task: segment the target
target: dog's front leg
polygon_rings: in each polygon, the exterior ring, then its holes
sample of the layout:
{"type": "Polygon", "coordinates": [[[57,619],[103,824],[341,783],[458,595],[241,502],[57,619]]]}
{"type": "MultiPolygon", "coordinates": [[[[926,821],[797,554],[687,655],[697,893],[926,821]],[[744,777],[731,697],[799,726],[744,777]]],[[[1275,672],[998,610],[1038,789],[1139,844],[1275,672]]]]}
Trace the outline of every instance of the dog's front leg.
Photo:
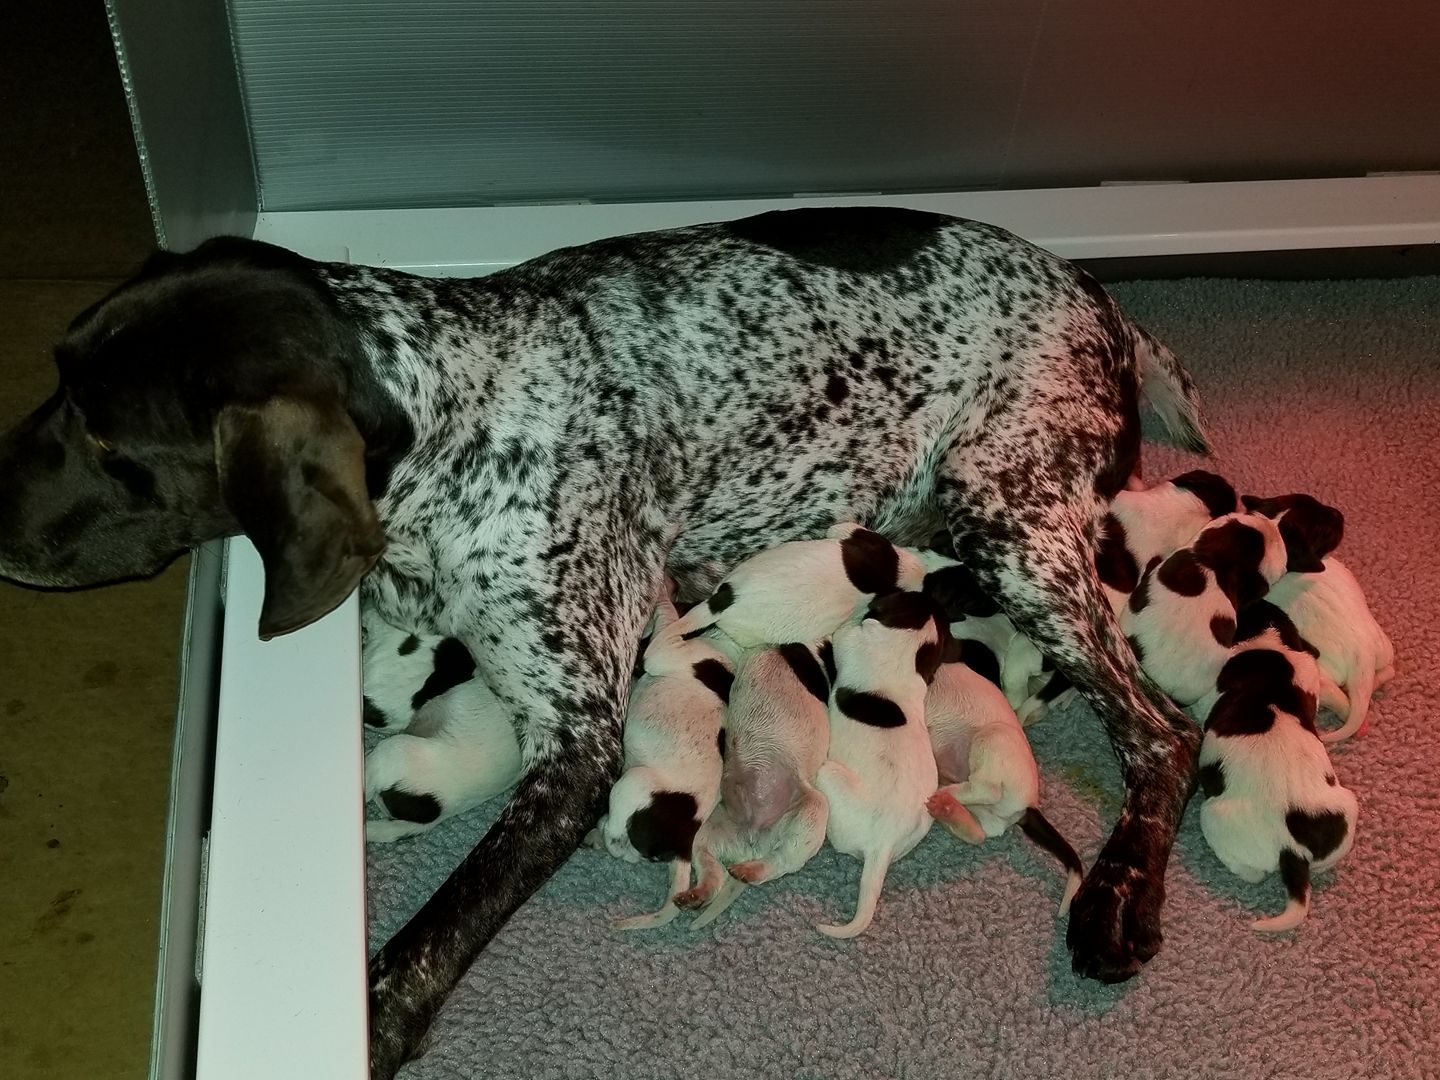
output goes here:
{"type": "Polygon", "coordinates": [[[508,584],[503,598],[488,597],[478,631],[465,639],[498,695],[523,721],[524,776],[496,823],[418,913],[373,958],[370,965],[370,1025],[372,1078],[387,1080],[413,1055],[448,993],[511,914],[570,856],[601,816],[621,765],[621,732],[630,674],[642,626],[649,612],[661,563],[658,549],[648,558],[615,542],[620,530],[608,534],[606,551],[573,551],[563,565],[544,567],[553,580],[508,584]]]}

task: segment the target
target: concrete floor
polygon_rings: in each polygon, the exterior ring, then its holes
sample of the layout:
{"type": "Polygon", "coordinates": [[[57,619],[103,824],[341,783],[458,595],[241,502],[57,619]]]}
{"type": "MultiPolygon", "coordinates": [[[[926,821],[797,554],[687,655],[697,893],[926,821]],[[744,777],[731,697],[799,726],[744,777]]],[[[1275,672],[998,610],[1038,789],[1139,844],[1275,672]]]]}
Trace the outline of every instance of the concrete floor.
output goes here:
{"type": "MultiPolygon", "coordinates": [[[[133,1080],[145,1076],[149,1050],[170,748],[186,570],[178,564],[154,581],[81,594],[39,594],[0,583],[0,1076],[7,1080],[133,1080]]],[[[0,334],[0,430],[40,402],[55,386],[49,349],[70,319],[137,263],[152,244],[147,210],[101,4],[7,5],[0,19],[0,334]]]]}

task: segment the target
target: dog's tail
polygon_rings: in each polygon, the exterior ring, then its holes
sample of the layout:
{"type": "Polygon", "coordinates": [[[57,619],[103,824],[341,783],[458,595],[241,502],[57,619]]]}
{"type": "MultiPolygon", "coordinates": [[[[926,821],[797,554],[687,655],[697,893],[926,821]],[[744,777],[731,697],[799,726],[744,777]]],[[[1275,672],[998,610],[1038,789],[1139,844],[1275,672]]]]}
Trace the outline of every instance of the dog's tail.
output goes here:
{"type": "Polygon", "coordinates": [[[1341,689],[1327,673],[1321,671],[1321,702],[1345,720],[1339,728],[1318,732],[1322,742],[1328,744],[1342,741],[1364,729],[1375,686],[1375,671],[1370,664],[1362,663],[1353,675],[1347,689],[1341,689]],[[1348,709],[1348,714],[1337,708],[1336,694],[1348,709]]]}
{"type": "Polygon", "coordinates": [[[863,863],[859,886],[859,896],[855,916],[849,923],[842,925],[817,924],[816,928],[822,933],[837,939],[853,938],[867,929],[873,919],[881,892],[892,858],[892,853],[888,850],[867,853],[863,863]]]}
{"type": "Polygon", "coordinates": [[[1067,870],[1067,881],[1059,907],[1059,915],[1067,914],[1072,900],[1083,880],[1084,872],[1083,862],[1070,844],[1036,807],[1029,807],[1020,818],[1018,824],[1021,829],[1030,840],[1056,857],[1067,870]]]}
{"type": "Polygon", "coordinates": [[[1308,916],[1310,892],[1310,863],[1306,858],[1288,848],[1280,853],[1279,869],[1289,897],[1288,903],[1282,913],[1270,918],[1257,920],[1251,923],[1251,930],[1268,933],[1287,931],[1296,927],[1308,916]]]}
{"type": "Polygon", "coordinates": [[[1170,443],[1178,448],[1209,456],[1212,450],[1202,427],[1198,394],[1192,378],[1169,349],[1141,327],[1131,322],[1132,345],[1140,379],[1142,397],[1156,413],[1168,434],[1170,443]]]}

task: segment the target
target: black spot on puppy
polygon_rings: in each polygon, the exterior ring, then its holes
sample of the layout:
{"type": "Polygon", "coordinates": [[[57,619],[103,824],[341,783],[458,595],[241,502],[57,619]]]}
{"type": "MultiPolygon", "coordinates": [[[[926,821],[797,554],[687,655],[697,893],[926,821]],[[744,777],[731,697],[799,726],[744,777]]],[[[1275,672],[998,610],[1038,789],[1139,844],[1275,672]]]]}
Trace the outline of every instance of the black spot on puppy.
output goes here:
{"type": "Polygon", "coordinates": [[[998,687],[1001,683],[1000,664],[993,650],[981,642],[967,639],[959,639],[959,660],[969,668],[998,687]]]}
{"type": "Polygon", "coordinates": [[[947,622],[955,622],[967,617],[985,618],[1000,613],[999,604],[984,593],[973,573],[963,565],[940,568],[927,574],[922,585],[922,591],[938,604],[947,622]]]}
{"type": "Polygon", "coordinates": [[[693,795],[679,792],[657,792],[648,804],[633,814],[627,824],[627,834],[636,851],[645,859],[653,861],[665,861],[681,858],[690,859],[695,835],[701,824],[698,818],[698,805],[693,795]]]}
{"type": "Polygon", "coordinates": [[[1175,477],[1171,483],[1196,495],[1204,504],[1210,517],[1214,519],[1236,511],[1239,505],[1235,489],[1228,481],[1214,473],[1202,470],[1194,470],[1175,477]]]}
{"type": "Polygon", "coordinates": [[[1123,524],[1112,514],[1107,514],[1101,524],[1100,541],[1096,556],[1096,568],[1102,583],[1111,588],[1126,594],[1134,592],[1139,582],[1140,573],[1137,561],[1127,546],[1127,538],[1123,524]]]}
{"type": "Polygon", "coordinates": [[[733,586],[728,582],[723,582],[718,586],[709,599],[707,605],[711,613],[720,614],[732,606],[735,600],[735,592],[733,586]]]}
{"type": "Polygon", "coordinates": [[[374,727],[384,727],[388,725],[388,717],[370,698],[364,697],[362,704],[362,717],[364,725],[374,727]]]}
{"type": "MultiPolygon", "coordinates": [[[[1206,575],[1194,551],[1185,547],[1173,553],[1161,563],[1156,575],[1163,586],[1178,595],[1188,597],[1199,596],[1204,590],[1207,583],[1206,575]]],[[[1132,595],[1132,609],[1134,606],[1134,599],[1132,595]]]]}
{"type": "Polygon", "coordinates": [[[432,671],[420,689],[412,697],[412,708],[419,709],[427,702],[474,677],[475,663],[467,648],[458,638],[444,638],[436,647],[432,671]]]}
{"type": "Polygon", "coordinates": [[[936,615],[934,602],[924,593],[905,591],[897,591],[878,596],[869,604],[864,618],[875,620],[890,629],[919,630],[936,615]]]}
{"type": "Polygon", "coordinates": [[[1286,648],[1299,652],[1304,652],[1318,658],[1319,650],[1301,636],[1292,620],[1282,609],[1267,600],[1262,599],[1251,604],[1239,611],[1235,633],[1235,644],[1248,641],[1263,634],[1267,629],[1274,628],[1286,648]]]}
{"type": "Polygon", "coordinates": [[[1127,641],[1131,648],[1137,661],[1143,664],[1144,658],[1144,650],[1139,640],[1134,635],[1127,635],[1127,641]]]}
{"type": "Polygon", "coordinates": [[[692,668],[696,679],[713,692],[727,705],[734,677],[732,672],[721,662],[713,658],[706,658],[695,663],[692,668]]]}
{"type": "Polygon", "coordinates": [[[1217,584],[1237,610],[1261,598],[1268,592],[1269,585],[1259,570],[1265,551],[1265,537],[1258,529],[1241,521],[1233,520],[1221,526],[1204,530],[1193,545],[1194,558],[1214,574],[1217,584]]]}
{"type": "Polygon", "coordinates": [[[1222,762],[1216,761],[1201,767],[1198,771],[1197,778],[1200,787],[1206,797],[1213,797],[1223,794],[1225,787],[1225,780],[1222,762]]]}
{"type": "Polygon", "coordinates": [[[947,649],[939,639],[935,641],[922,643],[917,650],[915,661],[916,672],[920,675],[927,685],[932,683],[947,649]]]}
{"type": "Polygon", "coordinates": [[[779,646],[778,651],[802,686],[822,703],[828,702],[830,682],[819,661],[808,647],[800,643],[788,643],[779,646]]]}
{"type": "Polygon", "coordinates": [[[1130,609],[1137,613],[1144,610],[1150,602],[1150,585],[1156,574],[1156,569],[1161,561],[1161,556],[1155,556],[1148,564],[1137,585],[1129,597],[1127,603],[1130,609]]]}
{"type": "Polygon", "coordinates": [[[1232,694],[1221,696],[1216,702],[1206,722],[1206,730],[1227,737],[1232,737],[1267,734],[1273,726],[1275,718],[1269,700],[1232,694]]]}
{"type": "Polygon", "coordinates": [[[380,793],[379,799],[393,818],[422,824],[436,821],[440,815],[441,808],[437,799],[431,794],[405,792],[398,788],[392,787],[380,793]]]}
{"type": "Polygon", "coordinates": [[[400,644],[397,650],[398,655],[407,656],[413,653],[420,644],[420,640],[417,635],[411,634],[404,639],[400,644]]]}
{"type": "Polygon", "coordinates": [[[858,592],[870,594],[883,594],[896,590],[899,570],[899,554],[891,543],[877,533],[861,527],[840,542],[843,565],[848,578],[858,592]]]}
{"type": "Polygon", "coordinates": [[[1287,828],[1296,841],[1309,850],[1313,861],[1321,861],[1335,851],[1345,839],[1348,827],[1344,815],[1337,811],[1324,811],[1317,813],[1296,809],[1286,812],[1285,820],[1287,828]]]}
{"type": "Polygon", "coordinates": [[[895,728],[904,726],[906,720],[904,712],[896,702],[877,694],[840,687],[835,691],[835,704],[842,714],[860,723],[879,728],[895,728]]]}
{"type": "Polygon", "coordinates": [[[1219,645],[1228,648],[1233,644],[1236,627],[1236,620],[1227,614],[1217,614],[1210,619],[1209,627],[1213,637],[1219,645]]]}

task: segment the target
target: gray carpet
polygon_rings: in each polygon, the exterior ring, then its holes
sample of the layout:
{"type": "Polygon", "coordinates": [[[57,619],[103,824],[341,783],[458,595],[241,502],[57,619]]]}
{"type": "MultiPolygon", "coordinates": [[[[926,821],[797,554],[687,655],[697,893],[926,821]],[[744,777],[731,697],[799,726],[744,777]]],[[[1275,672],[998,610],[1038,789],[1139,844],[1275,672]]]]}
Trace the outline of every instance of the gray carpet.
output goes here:
{"type": "MultiPolygon", "coordinates": [[[[1187,360],[1203,389],[1220,468],[1248,492],[1310,491],[1345,510],[1349,527],[1342,551],[1396,645],[1399,672],[1374,712],[1371,734],[1336,751],[1336,770],[1362,801],[1356,848],[1335,874],[1319,879],[1310,919],[1295,933],[1262,940],[1246,928],[1248,918],[1284,905],[1277,879],[1250,887],[1229,876],[1204,845],[1193,804],[1170,869],[1165,949],[1137,980],[1114,988],[1072,978],[1055,909],[1063,879],[1055,865],[1014,835],[971,849],[938,828],[891,872],[875,925],[857,941],[832,942],[811,929],[814,921],[850,916],[859,865],[826,849],[802,873],[747,893],[715,926],[691,935],[682,919],[659,931],[622,936],[607,929],[609,917],[651,908],[663,897],[664,869],[627,866],[595,852],[580,852],[487,948],[437,1021],[429,1051],[402,1074],[418,1078],[615,1076],[643,1080],[689,1076],[789,1078],[1130,1078],[1426,1077],[1440,1069],[1440,731],[1426,686],[1439,647],[1440,574],[1433,568],[1440,520],[1440,278],[1409,281],[1301,284],[1202,280],[1116,286],[1121,302],[1187,360]]],[[[1089,710],[1081,704],[1031,730],[1046,784],[1046,811],[1089,861],[1119,807],[1119,772],[1089,710]]],[[[377,945],[413,912],[493,816],[483,810],[416,841],[370,851],[371,933],[377,945]]],[[[1157,479],[1191,462],[1147,447],[1146,474],[1157,479]]]]}

